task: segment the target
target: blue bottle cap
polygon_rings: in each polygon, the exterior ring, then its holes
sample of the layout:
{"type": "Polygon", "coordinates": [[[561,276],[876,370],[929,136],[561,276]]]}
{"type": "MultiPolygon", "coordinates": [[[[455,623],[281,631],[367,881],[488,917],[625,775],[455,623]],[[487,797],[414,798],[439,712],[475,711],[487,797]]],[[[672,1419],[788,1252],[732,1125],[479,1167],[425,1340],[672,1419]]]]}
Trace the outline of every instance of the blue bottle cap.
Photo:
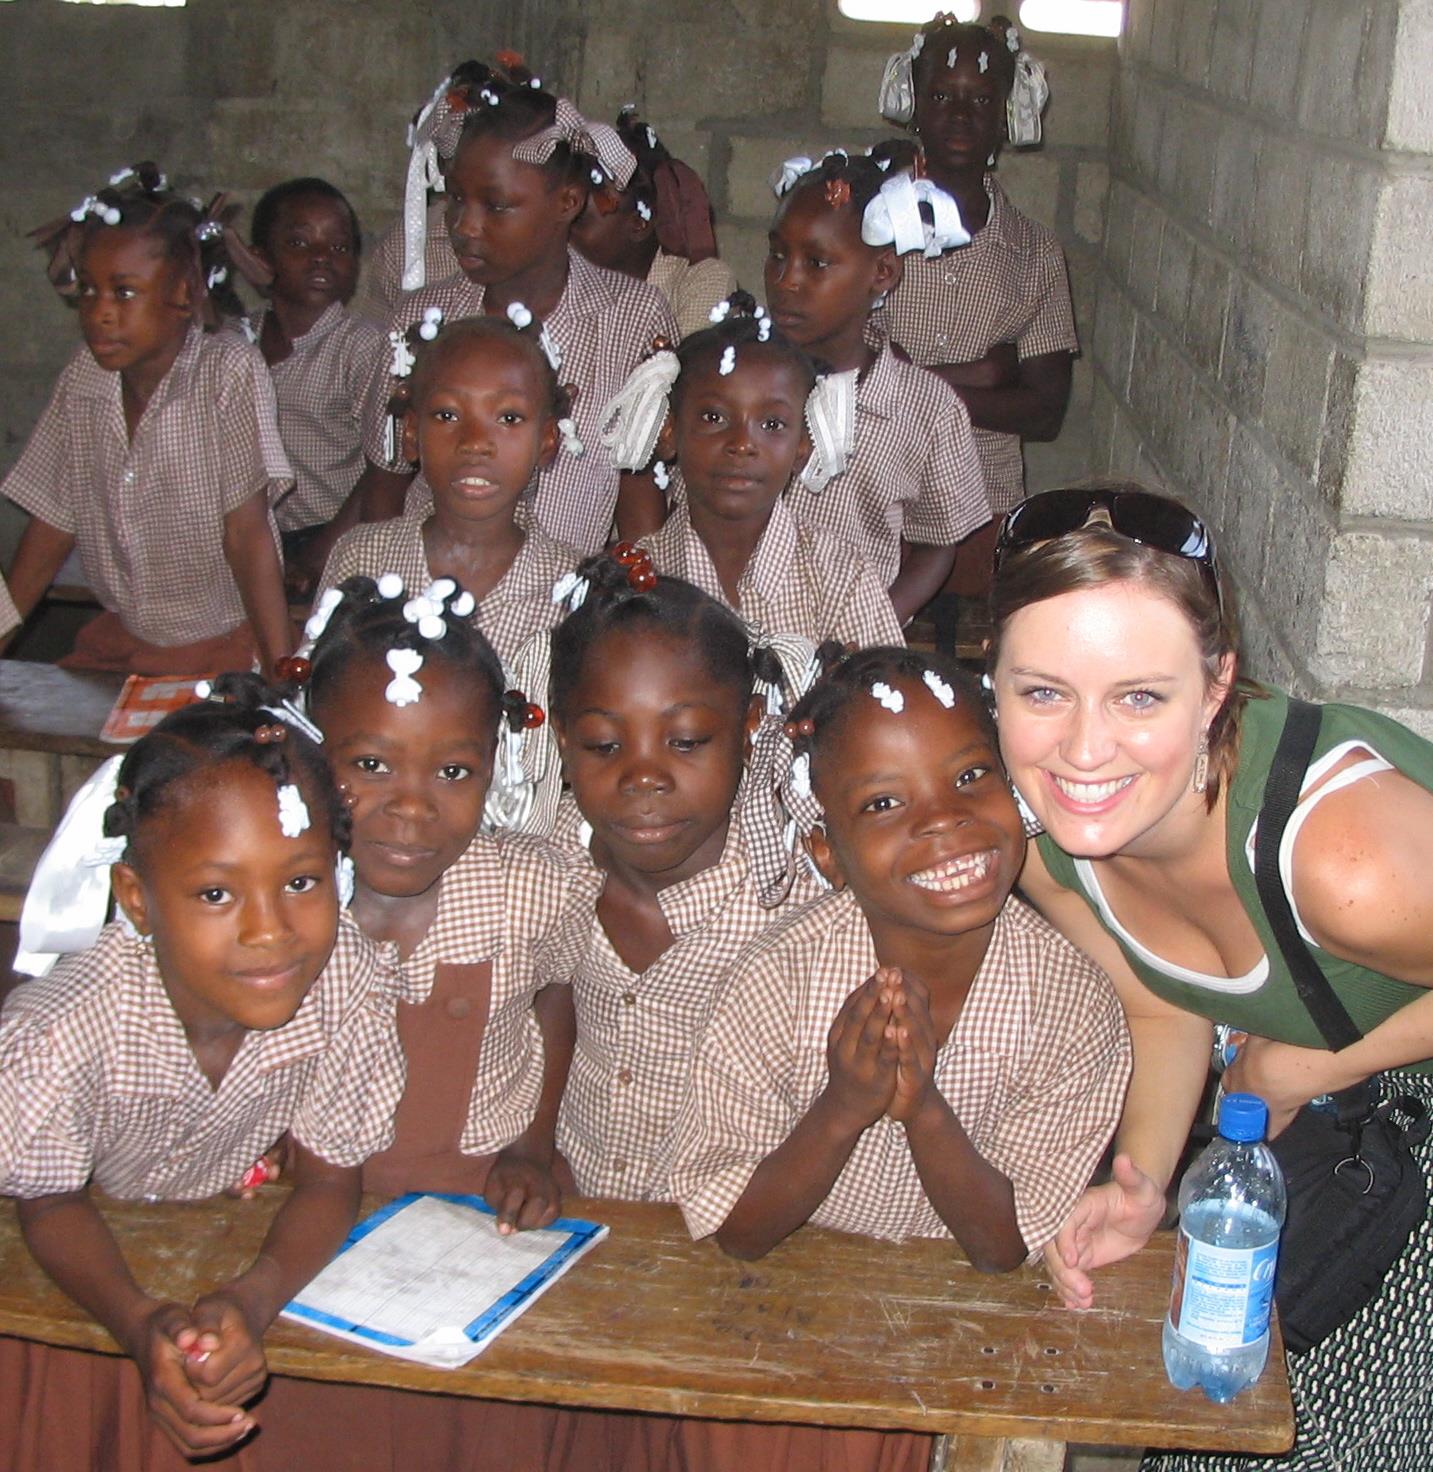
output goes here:
{"type": "Polygon", "coordinates": [[[1220,1104],[1218,1119],[1219,1133],[1228,1140],[1239,1142],[1257,1142],[1264,1138],[1267,1126],[1268,1110],[1266,1103],[1258,1096],[1246,1093],[1233,1093],[1224,1096],[1220,1104]]]}

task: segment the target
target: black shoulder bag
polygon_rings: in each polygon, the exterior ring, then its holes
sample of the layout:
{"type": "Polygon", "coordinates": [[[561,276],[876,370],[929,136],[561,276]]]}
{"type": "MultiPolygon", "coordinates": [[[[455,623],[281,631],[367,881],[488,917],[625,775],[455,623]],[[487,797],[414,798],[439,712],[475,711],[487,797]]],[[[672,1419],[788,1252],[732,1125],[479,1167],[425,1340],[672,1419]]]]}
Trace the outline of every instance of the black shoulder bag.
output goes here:
{"type": "MultiPolygon", "coordinates": [[[[1431,1126],[1422,1102],[1406,1094],[1380,1103],[1377,1079],[1370,1079],[1332,1096],[1334,1107],[1305,1106],[1270,1145],[1283,1170],[1288,1194],[1288,1213],[1281,1243],[1276,1294],[1285,1346],[1293,1352],[1307,1351],[1352,1318],[1376,1294],[1387,1272],[1428,1212],[1424,1175],[1409,1146],[1426,1141],[1431,1126]]],[[[1300,936],[1279,872],[1279,845],[1303,785],[1319,731],[1321,710],[1305,702],[1290,698],[1288,715],[1265,789],[1258,825],[1254,875],[1265,915],[1303,1003],[1331,1051],[1340,1051],[1362,1037],[1300,936]]]]}

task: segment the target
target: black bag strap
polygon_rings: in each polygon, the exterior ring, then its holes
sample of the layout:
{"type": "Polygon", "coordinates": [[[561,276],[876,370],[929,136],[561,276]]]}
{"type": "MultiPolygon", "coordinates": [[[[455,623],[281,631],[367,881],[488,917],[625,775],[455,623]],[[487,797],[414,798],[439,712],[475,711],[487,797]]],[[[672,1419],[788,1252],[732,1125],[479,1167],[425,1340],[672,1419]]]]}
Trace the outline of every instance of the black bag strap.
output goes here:
{"type": "Polygon", "coordinates": [[[1359,1041],[1363,1035],[1342,1004],[1299,933],[1278,867],[1281,841],[1299,797],[1317,741],[1322,715],[1320,707],[1290,696],[1287,717],[1264,790],[1264,801],[1259,815],[1254,867],[1255,884],[1268,922],[1302,1001],[1331,1051],[1337,1052],[1359,1041]]]}

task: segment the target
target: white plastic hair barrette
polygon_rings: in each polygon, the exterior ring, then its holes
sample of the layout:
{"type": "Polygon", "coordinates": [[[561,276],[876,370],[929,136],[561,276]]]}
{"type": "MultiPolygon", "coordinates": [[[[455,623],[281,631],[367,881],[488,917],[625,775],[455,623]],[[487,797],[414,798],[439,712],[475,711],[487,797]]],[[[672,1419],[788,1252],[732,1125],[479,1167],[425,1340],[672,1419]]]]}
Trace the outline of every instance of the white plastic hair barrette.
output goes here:
{"type": "Polygon", "coordinates": [[[222,266],[214,266],[208,271],[206,279],[206,288],[211,291],[217,286],[225,282],[228,278],[228,269],[222,266]]]}
{"type": "Polygon", "coordinates": [[[985,50],[981,50],[978,57],[978,69],[981,74],[985,73],[989,67],[989,58],[988,54],[985,50]]]}
{"type": "Polygon", "coordinates": [[[719,364],[719,375],[724,376],[731,374],[734,370],[736,361],[736,350],[734,345],[728,344],[723,350],[719,364]]]}
{"type": "Polygon", "coordinates": [[[394,676],[385,689],[385,699],[400,708],[419,701],[422,694],[422,687],[413,677],[423,665],[423,656],[419,651],[405,648],[390,649],[386,655],[386,662],[394,676]]]}
{"type": "Polygon", "coordinates": [[[947,70],[954,70],[957,64],[958,58],[958,47],[951,47],[947,56],[947,70]]]}
{"type": "Polygon", "coordinates": [[[606,177],[602,170],[594,167],[590,172],[590,178],[593,185],[600,188],[607,182],[606,177]]]}
{"type": "Polygon", "coordinates": [[[925,669],[922,675],[923,682],[940,704],[947,710],[952,709],[956,702],[955,692],[951,685],[933,670],[925,669]]]}
{"type": "Polygon", "coordinates": [[[450,606],[450,613],[459,618],[466,618],[471,616],[476,608],[476,600],[473,594],[465,590],[454,599],[450,606]]]}
{"type": "Polygon", "coordinates": [[[670,486],[670,473],[664,461],[660,460],[653,461],[652,470],[653,480],[658,489],[665,491],[670,486]]]}
{"type": "Polygon", "coordinates": [[[126,166],[110,176],[108,183],[112,187],[121,186],[136,176],[136,170],[132,167],[126,166]]]}
{"type": "Polygon", "coordinates": [[[212,218],[208,218],[201,221],[195,228],[195,235],[199,241],[212,241],[223,236],[223,226],[219,221],[212,218]]]}
{"type": "Polygon", "coordinates": [[[713,307],[709,314],[709,319],[712,324],[718,324],[725,320],[731,310],[731,304],[729,300],[722,300],[713,307]]]}
{"type": "Polygon", "coordinates": [[[772,319],[764,309],[759,307],[756,314],[757,328],[757,342],[768,342],[772,329],[772,319]]]}
{"type": "Polygon", "coordinates": [[[419,337],[425,341],[433,341],[437,336],[443,321],[443,312],[441,307],[435,305],[424,308],[423,317],[418,329],[419,337]]]}
{"type": "Polygon", "coordinates": [[[575,613],[585,602],[590,586],[590,580],[575,571],[569,571],[561,576],[554,585],[552,595],[553,606],[565,606],[570,613],[575,613]]]}
{"type": "Polygon", "coordinates": [[[563,450],[574,458],[580,458],[585,452],[585,448],[578,434],[574,418],[564,417],[557,422],[563,450]]]}
{"type": "Polygon", "coordinates": [[[457,582],[450,577],[441,577],[431,581],[425,590],[423,596],[436,603],[441,605],[457,592],[457,582]]]}
{"type": "Polygon", "coordinates": [[[563,359],[561,350],[544,323],[540,331],[539,344],[555,374],[561,371],[563,359]]]}
{"type": "Polygon", "coordinates": [[[392,350],[392,359],[390,367],[390,375],[395,378],[406,378],[411,374],[416,360],[404,336],[394,329],[388,335],[392,350]]]}
{"type": "Polygon", "coordinates": [[[96,215],[107,225],[118,225],[121,221],[121,212],[116,206],[102,204],[95,195],[88,195],[77,207],[70,212],[71,219],[77,223],[81,223],[91,214],[96,215]]]}
{"type": "Polygon", "coordinates": [[[893,713],[901,713],[904,708],[904,695],[884,682],[878,681],[871,686],[870,692],[873,698],[877,700],[880,705],[893,713]]]}
{"type": "Polygon", "coordinates": [[[658,147],[658,139],[653,128],[649,124],[645,128],[645,135],[650,148],[655,149],[658,147]]]}
{"type": "Polygon", "coordinates": [[[1010,26],[1006,33],[1006,45],[1008,50],[1013,54],[1018,53],[1021,48],[1021,39],[1018,31],[1014,26],[1010,26]]]}
{"type": "Polygon", "coordinates": [[[285,699],[278,704],[261,706],[261,710],[270,715],[284,725],[297,730],[319,745],[324,743],[323,733],[292,701],[285,699]]]}
{"type": "Polygon", "coordinates": [[[447,626],[442,617],[442,603],[426,595],[421,595],[407,600],[402,610],[405,621],[416,626],[420,635],[428,640],[440,640],[447,633],[447,626]]]}
{"type": "Polygon", "coordinates": [[[335,870],[335,882],[340,908],[345,909],[351,904],[355,890],[355,873],[353,861],[347,854],[340,854],[336,861],[335,870]]]}
{"type": "Polygon", "coordinates": [[[810,753],[803,753],[794,757],[791,764],[790,779],[791,790],[798,799],[809,799],[812,795],[810,753]]]}
{"type": "Polygon", "coordinates": [[[514,301],[507,307],[507,316],[511,323],[520,330],[526,329],[533,320],[531,311],[521,302],[514,301]]]}
{"type": "Polygon", "coordinates": [[[294,783],[284,783],[278,787],[278,815],[281,832],[287,838],[297,838],[311,826],[310,813],[299,789],[294,783]]]}
{"type": "Polygon", "coordinates": [[[638,214],[644,221],[650,222],[653,216],[651,207],[645,201],[638,199],[635,203],[635,207],[638,214]]]}

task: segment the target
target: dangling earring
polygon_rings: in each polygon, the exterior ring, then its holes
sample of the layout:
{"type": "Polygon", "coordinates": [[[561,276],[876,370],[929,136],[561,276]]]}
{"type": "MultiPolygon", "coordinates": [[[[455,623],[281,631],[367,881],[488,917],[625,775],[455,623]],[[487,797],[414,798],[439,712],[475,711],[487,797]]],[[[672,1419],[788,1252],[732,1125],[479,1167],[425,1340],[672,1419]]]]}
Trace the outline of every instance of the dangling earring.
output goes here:
{"type": "Polygon", "coordinates": [[[1207,790],[1209,761],[1209,744],[1207,730],[1201,737],[1196,757],[1191,780],[1191,790],[1196,793],[1203,793],[1207,790]]]}

